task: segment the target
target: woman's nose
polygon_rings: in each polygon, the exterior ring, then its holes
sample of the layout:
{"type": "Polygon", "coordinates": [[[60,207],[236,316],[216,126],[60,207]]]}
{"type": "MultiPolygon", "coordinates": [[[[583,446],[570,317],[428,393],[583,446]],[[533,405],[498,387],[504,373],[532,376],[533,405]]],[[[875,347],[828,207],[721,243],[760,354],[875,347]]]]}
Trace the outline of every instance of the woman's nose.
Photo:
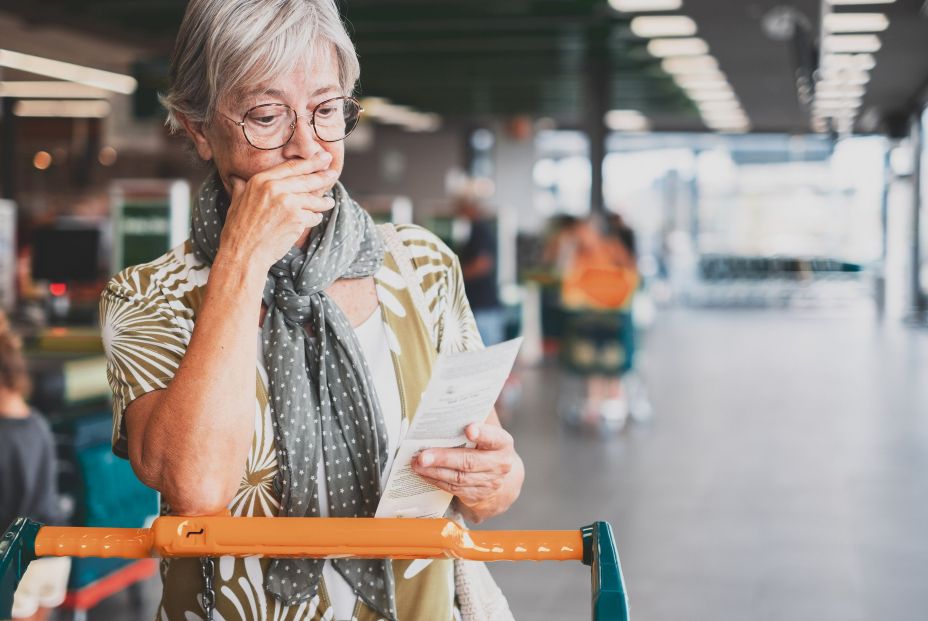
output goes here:
{"type": "Polygon", "coordinates": [[[311,122],[313,118],[309,115],[301,116],[296,117],[293,136],[290,141],[286,144],[283,150],[286,157],[297,157],[308,158],[325,149],[316,134],[311,122]]]}

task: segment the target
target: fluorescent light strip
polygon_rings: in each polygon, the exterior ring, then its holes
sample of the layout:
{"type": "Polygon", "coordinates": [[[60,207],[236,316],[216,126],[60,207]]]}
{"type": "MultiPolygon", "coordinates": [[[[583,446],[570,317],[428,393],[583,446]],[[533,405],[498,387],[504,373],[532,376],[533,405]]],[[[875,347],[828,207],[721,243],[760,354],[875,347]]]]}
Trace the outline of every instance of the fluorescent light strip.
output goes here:
{"type": "Polygon", "coordinates": [[[824,38],[824,49],[830,53],[876,53],[881,47],[881,43],[878,36],[871,34],[860,34],[856,35],[829,35],[824,38]]]}
{"type": "Polygon", "coordinates": [[[637,36],[643,38],[666,37],[686,37],[695,35],[697,31],[696,23],[691,18],[679,15],[673,16],[641,16],[633,18],[630,24],[631,31],[637,36]]]}
{"type": "Polygon", "coordinates": [[[635,110],[611,110],[605,114],[604,121],[608,128],[615,131],[647,131],[650,127],[650,123],[646,117],[639,111],[635,110]]]}
{"type": "Polygon", "coordinates": [[[441,118],[438,114],[421,112],[407,106],[394,104],[387,99],[376,97],[366,97],[361,101],[367,116],[382,123],[400,125],[411,131],[434,131],[441,127],[441,118]]]}
{"type": "Polygon", "coordinates": [[[814,112],[829,111],[853,111],[858,110],[861,106],[861,102],[858,100],[850,100],[846,102],[832,101],[823,101],[814,103],[812,108],[814,112]]]}
{"type": "Polygon", "coordinates": [[[873,69],[876,65],[875,57],[871,54],[841,54],[835,53],[833,54],[826,54],[823,58],[822,64],[824,68],[831,69],[835,68],[846,69],[854,69],[868,71],[873,69]]]}
{"type": "Polygon", "coordinates": [[[5,67],[39,75],[64,80],[123,94],[131,94],[137,89],[137,81],[130,76],[69,63],[12,51],[0,48],[0,67],[5,67]]]}
{"type": "Polygon", "coordinates": [[[705,41],[696,37],[691,37],[687,38],[667,38],[653,39],[648,43],[647,50],[651,55],[659,58],[701,56],[708,54],[709,48],[705,41]]]}
{"type": "Polygon", "coordinates": [[[824,27],[827,32],[834,33],[862,33],[881,32],[886,30],[889,25],[889,20],[885,14],[881,13],[829,13],[824,16],[824,27]]]}
{"type": "Polygon", "coordinates": [[[14,116],[21,117],[66,118],[103,118],[107,116],[111,109],[109,102],[102,100],[90,100],[86,101],[72,100],[27,100],[18,100],[14,107],[14,116]]]}
{"type": "Polygon", "coordinates": [[[814,94],[817,99],[839,99],[862,98],[865,93],[865,89],[861,87],[841,88],[822,88],[821,85],[817,85],[814,94]]]}
{"type": "Polygon", "coordinates": [[[823,69],[820,73],[820,79],[819,84],[832,84],[844,86],[861,86],[865,85],[869,82],[871,77],[869,72],[853,69],[842,70],[840,69],[823,69]]]}
{"type": "Polygon", "coordinates": [[[72,82],[56,81],[0,81],[0,97],[4,97],[24,99],[36,98],[67,99],[100,99],[105,98],[111,93],[106,90],[72,82]]]}
{"type": "Polygon", "coordinates": [[[661,64],[662,69],[667,73],[673,75],[698,75],[715,74],[719,73],[718,64],[715,58],[709,55],[701,55],[690,57],[672,57],[663,60],[661,64]]]}
{"type": "Polygon", "coordinates": [[[630,13],[635,12],[641,12],[674,11],[679,10],[682,6],[682,0],[609,0],[610,6],[617,11],[630,13]]]}

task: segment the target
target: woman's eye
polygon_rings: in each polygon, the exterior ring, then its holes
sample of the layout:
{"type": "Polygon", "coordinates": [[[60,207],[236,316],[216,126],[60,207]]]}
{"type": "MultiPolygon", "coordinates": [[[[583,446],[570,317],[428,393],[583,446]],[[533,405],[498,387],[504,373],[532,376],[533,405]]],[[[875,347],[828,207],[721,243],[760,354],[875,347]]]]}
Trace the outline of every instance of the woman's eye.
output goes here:
{"type": "Polygon", "coordinates": [[[334,106],[327,106],[316,109],[316,115],[325,118],[329,117],[335,114],[337,108],[334,106]]]}
{"type": "Polygon", "coordinates": [[[285,115],[274,113],[262,113],[260,114],[255,114],[248,117],[249,121],[265,125],[269,125],[281,120],[285,115]]]}

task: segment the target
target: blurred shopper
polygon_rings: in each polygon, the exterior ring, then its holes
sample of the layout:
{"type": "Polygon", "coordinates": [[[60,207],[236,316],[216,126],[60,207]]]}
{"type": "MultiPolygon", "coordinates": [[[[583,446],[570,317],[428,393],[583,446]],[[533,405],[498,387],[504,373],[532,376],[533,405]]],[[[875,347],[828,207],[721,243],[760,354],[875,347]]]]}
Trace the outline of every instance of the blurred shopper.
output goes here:
{"type": "MultiPolygon", "coordinates": [[[[58,507],[57,469],[54,442],[48,425],[40,414],[29,406],[25,400],[30,384],[20,340],[12,331],[5,315],[0,312],[0,528],[6,529],[17,517],[26,517],[45,524],[57,525],[61,522],[58,507]]],[[[15,594],[12,612],[15,619],[45,620],[51,609],[60,605],[65,598],[70,568],[70,558],[43,558],[31,563],[15,594]]]]}
{"type": "MultiPolygon", "coordinates": [[[[437,237],[419,227],[402,226],[395,237],[377,227],[338,181],[344,161],[344,138],[353,130],[362,108],[350,95],[360,74],[357,58],[333,0],[191,0],[181,25],[172,61],[170,89],[164,98],[172,128],[185,131],[199,155],[215,169],[194,197],[191,240],[153,262],[129,268],[110,281],[101,299],[101,319],[114,399],[114,452],[129,459],[142,481],[161,492],[164,511],[185,515],[212,515],[227,509],[237,516],[368,517],[374,513],[405,422],[415,413],[436,352],[478,348],[481,342],[464,291],[458,260],[437,237]],[[414,289],[430,305],[421,314],[414,289]]],[[[452,619],[455,601],[474,601],[473,584],[455,577],[450,559],[428,563],[345,558],[325,560],[221,557],[208,587],[209,564],[191,558],[165,562],[159,620],[174,621],[211,616],[200,595],[215,596],[215,618],[309,620],[452,619]]],[[[524,470],[511,438],[491,412],[487,422],[466,429],[476,448],[429,449],[418,454],[412,468],[430,482],[456,496],[453,507],[476,523],[505,511],[520,493],[524,470]]],[[[481,618],[477,612],[461,609],[467,619],[481,618]]]]}
{"type": "Polygon", "coordinates": [[[632,269],[637,269],[637,239],[634,230],[628,225],[620,214],[616,213],[612,213],[606,217],[607,232],[608,238],[617,242],[613,250],[617,263],[625,267],[632,269]]]}
{"type": "Polygon", "coordinates": [[[629,253],[615,239],[601,233],[595,221],[588,219],[574,222],[562,235],[561,241],[564,266],[561,281],[561,302],[565,311],[560,360],[565,371],[583,379],[585,386],[580,402],[561,405],[566,418],[597,428],[604,423],[613,428],[622,428],[628,415],[628,405],[621,388],[621,374],[628,369],[629,353],[621,337],[632,295],[637,285],[637,274],[629,253]]]}
{"type": "Polygon", "coordinates": [[[459,254],[466,295],[473,311],[477,327],[485,345],[491,345],[502,342],[505,338],[506,314],[499,297],[497,271],[497,237],[493,221],[486,217],[477,201],[469,196],[463,196],[457,200],[456,214],[470,223],[470,231],[467,242],[462,246],[459,254]]]}

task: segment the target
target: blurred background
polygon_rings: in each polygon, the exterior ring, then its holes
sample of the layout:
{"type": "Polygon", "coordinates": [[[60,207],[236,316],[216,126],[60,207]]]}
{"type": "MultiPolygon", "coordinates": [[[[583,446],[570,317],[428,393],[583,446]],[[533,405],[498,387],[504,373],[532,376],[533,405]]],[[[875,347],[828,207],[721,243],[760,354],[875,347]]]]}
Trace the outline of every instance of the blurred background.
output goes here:
{"type": "MultiPolygon", "coordinates": [[[[928,382],[928,177],[928,5],[920,0],[346,0],[340,3],[361,57],[362,122],[349,138],[343,183],[377,221],[414,222],[432,229],[458,251],[485,340],[525,336],[521,358],[500,399],[501,415],[527,465],[527,479],[520,501],[486,528],[568,529],[607,519],[615,529],[635,620],[921,620],[928,609],[928,382]]],[[[141,526],[156,510],[156,499],[110,451],[110,414],[95,306],[104,283],[121,268],[157,257],[186,238],[191,193],[208,174],[179,137],[167,134],[157,92],[165,90],[171,46],[186,3],[182,0],[4,0],[0,9],[0,302],[26,339],[36,405],[53,424],[60,463],[61,503],[73,525],[141,526]]],[[[161,592],[153,562],[74,561],[67,603],[54,618],[151,619],[161,592]]],[[[499,563],[492,568],[518,619],[589,619],[589,574],[583,566],[499,563]]]]}

